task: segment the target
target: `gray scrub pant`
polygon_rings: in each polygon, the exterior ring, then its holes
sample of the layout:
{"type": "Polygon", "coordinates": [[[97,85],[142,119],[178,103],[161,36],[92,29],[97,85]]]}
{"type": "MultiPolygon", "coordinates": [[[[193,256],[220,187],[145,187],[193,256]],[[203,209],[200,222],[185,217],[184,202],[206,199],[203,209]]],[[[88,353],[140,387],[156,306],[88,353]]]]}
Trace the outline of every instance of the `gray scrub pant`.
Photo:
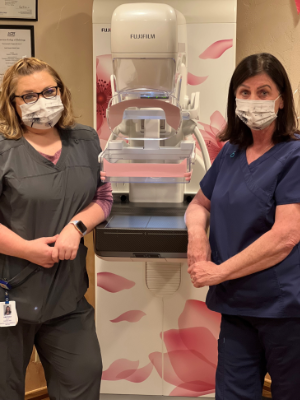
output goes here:
{"type": "Polygon", "coordinates": [[[102,369],[102,364],[99,343],[96,335],[94,319],[94,308],[83,298],[79,302],[76,310],[69,314],[46,322],[42,324],[27,324],[20,321],[17,326],[8,328],[0,328],[0,400],[24,400],[24,392],[26,368],[29,362],[33,347],[35,345],[44,368],[48,387],[49,396],[51,400],[99,400],[100,384],[102,369]]]}

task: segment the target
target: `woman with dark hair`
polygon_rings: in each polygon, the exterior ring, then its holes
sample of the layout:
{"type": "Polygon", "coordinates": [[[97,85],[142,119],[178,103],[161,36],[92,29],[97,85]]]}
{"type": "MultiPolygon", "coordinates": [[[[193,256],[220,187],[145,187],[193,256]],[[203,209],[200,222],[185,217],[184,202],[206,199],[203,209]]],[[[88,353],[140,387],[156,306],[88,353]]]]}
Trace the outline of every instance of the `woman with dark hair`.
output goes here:
{"type": "Polygon", "coordinates": [[[189,236],[188,255],[190,276],[194,287],[210,286],[207,298],[207,307],[222,314],[221,331],[218,345],[219,355],[216,379],[216,400],[260,400],[265,373],[269,372],[272,379],[273,400],[293,400],[299,397],[298,383],[300,370],[300,148],[292,92],[288,77],[281,63],[273,55],[262,53],[247,57],[237,66],[230,83],[228,99],[227,126],[219,139],[227,142],[200,184],[201,188],[187,209],[186,218],[189,236]],[[210,220],[210,236],[208,241],[206,233],[210,220]]]}
{"type": "Polygon", "coordinates": [[[6,306],[5,309],[4,315],[10,315],[11,313],[11,311],[10,306],[6,306]]]}

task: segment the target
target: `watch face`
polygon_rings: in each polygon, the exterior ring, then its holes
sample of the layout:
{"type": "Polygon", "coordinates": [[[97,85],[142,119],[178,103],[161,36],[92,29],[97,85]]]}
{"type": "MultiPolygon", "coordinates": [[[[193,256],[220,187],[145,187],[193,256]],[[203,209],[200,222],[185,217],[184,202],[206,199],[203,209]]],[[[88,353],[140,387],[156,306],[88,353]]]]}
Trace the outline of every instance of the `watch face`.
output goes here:
{"type": "Polygon", "coordinates": [[[76,224],[76,225],[78,228],[82,233],[83,234],[85,233],[87,229],[85,225],[80,221],[79,220],[76,224]]]}

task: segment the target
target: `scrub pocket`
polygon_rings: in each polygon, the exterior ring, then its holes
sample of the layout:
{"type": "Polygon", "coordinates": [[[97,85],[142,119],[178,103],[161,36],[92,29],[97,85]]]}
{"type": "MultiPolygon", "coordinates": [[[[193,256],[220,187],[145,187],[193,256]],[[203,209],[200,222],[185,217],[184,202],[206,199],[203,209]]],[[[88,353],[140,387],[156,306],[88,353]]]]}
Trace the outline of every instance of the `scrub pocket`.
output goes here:
{"type": "MultiPolygon", "coordinates": [[[[51,268],[42,268],[35,264],[28,263],[28,261],[12,257],[6,257],[6,261],[1,258],[2,265],[4,270],[20,272],[20,267],[25,267],[31,265],[35,272],[24,282],[20,286],[13,288],[9,291],[9,299],[16,301],[16,306],[19,319],[27,323],[42,323],[49,320],[69,313],[75,310],[78,302],[84,295],[88,286],[88,278],[86,270],[86,259],[87,249],[81,242],[75,260],[64,260],[57,263],[51,268]]],[[[5,290],[0,287],[2,301],[4,300],[5,290]]],[[[5,278],[12,278],[14,274],[5,278]]]]}
{"type": "MultiPolygon", "coordinates": [[[[30,323],[34,323],[40,320],[42,311],[45,287],[43,286],[42,267],[32,263],[24,259],[1,254],[0,258],[1,270],[1,277],[9,281],[13,278],[17,277],[25,268],[28,269],[28,276],[25,277],[23,282],[18,286],[14,287],[10,290],[8,290],[9,300],[12,301],[16,301],[16,305],[18,318],[30,323]]],[[[4,299],[6,289],[1,288],[1,301],[5,300],[4,299]]]]}
{"type": "MultiPolygon", "coordinates": [[[[33,271],[35,271],[28,279],[19,286],[15,287],[8,291],[10,301],[15,301],[18,317],[21,320],[28,323],[37,323],[41,320],[43,308],[45,288],[43,285],[43,278],[42,269],[35,264],[27,263],[27,266],[32,266],[33,271]]],[[[3,295],[0,297],[4,297],[4,289],[3,291],[3,295]]]]}
{"type": "Polygon", "coordinates": [[[275,300],[278,300],[281,296],[281,292],[279,282],[274,267],[240,278],[224,282],[224,285],[228,294],[228,303],[237,310],[248,312],[251,310],[258,310],[264,308],[271,309],[275,300]]]}

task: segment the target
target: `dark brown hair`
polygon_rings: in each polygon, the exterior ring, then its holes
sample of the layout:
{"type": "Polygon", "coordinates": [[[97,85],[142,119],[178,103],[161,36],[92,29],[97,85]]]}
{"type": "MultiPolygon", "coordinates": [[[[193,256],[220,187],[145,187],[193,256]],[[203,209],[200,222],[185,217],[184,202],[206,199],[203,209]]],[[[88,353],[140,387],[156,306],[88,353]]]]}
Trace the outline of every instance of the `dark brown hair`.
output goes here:
{"type": "Polygon", "coordinates": [[[237,88],[247,79],[262,73],[266,73],[275,83],[282,97],[284,104],[284,108],[278,110],[276,122],[276,128],[273,134],[272,139],[274,144],[285,141],[294,140],[299,140],[295,135],[297,132],[297,118],[295,110],[292,91],[289,79],[283,66],[277,58],[270,54],[266,53],[262,53],[249,56],[242,60],[236,68],[231,79],[229,88],[227,110],[227,125],[224,130],[219,136],[220,141],[230,141],[230,143],[239,145],[240,148],[246,148],[254,142],[250,128],[235,114],[236,104],[235,100],[237,88]]]}

